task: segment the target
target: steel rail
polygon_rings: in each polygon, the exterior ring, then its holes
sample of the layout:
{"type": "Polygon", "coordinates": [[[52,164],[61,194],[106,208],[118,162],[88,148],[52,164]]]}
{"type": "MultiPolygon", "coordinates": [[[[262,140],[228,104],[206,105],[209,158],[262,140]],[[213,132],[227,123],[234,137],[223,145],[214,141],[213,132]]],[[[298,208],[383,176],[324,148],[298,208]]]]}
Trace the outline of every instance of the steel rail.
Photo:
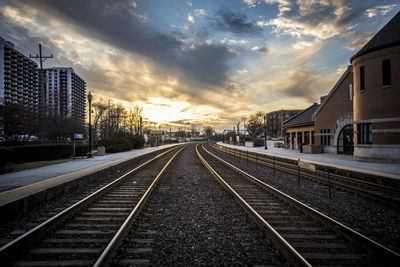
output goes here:
{"type": "Polygon", "coordinates": [[[219,157],[209,151],[202,146],[205,152],[227,166],[241,174],[250,181],[260,186],[269,192],[283,200],[291,206],[315,219],[332,229],[335,229],[337,233],[341,234],[351,241],[355,242],[370,253],[376,255],[383,262],[391,264],[400,262],[400,254],[397,253],[388,248],[365,236],[345,225],[312,208],[304,204],[290,196],[284,193],[261,181],[255,177],[249,174],[219,157]]]}
{"type": "MultiPolygon", "coordinates": [[[[330,173],[331,185],[340,188],[349,190],[369,198],[390,204],[395,207],[400,207],[400,190],[383,185],[340,175],[334,173],[330,173]],[[372,189],[372,191],[357,187],[351,184],[355,184],[372,189]],[[398,195],[398,198],[393,197],[394,194],[398,195]],[[375,190],[379,190],[377,194],[375,190]],[[379,193],[384,193],[384,195],[379,193]]],[[[234,155],[243,159],[247,159],[258,164],[279,170],[287,173],[297,175],[298,173],[301,177],[325,184],[329,184],[326,172],[316,170],[315,174],[301,169],[297,171],[297,165],[280,161],[276,161],[272,164],[273,160],[263,157],[255,157],[253,152],[248,154],[236,149],[228,148],[229,152],[225,151],[218,145],[212,145],[210,146],[224,153],[234,155]],[[234,150],[238,152],[236,153],[231,152],[234,150]]]]}
{"type": "MultiPolygon", "coordinates": [[[[225,181],[207,162],[201,155],[198,149],[199,144],[196,147],[196,152],[199,158],[203,164],[212,174],[229,192],[233,194],[235,198],[242,207],[248,212],[251,217],[255,219],[258,224],[268,233],[273,242],[291,262],[297,266],[311,266],[282,236],[256,211],[227,183],[225,181]]],[[[206,151],[204,147],[202,148],[206,151]]]]}
{"type": "Polygon", "coordinates": [[[167,168],[176,156],[184,149],[189,146],[187,145],[178,150],[171,158],[166,164],[153,181],[149,187],[134,208],[125,220],[117,232],[102,253],[93,266],[95,267],[104,266],[111,260],[114,255],[117,248],[120,242],[126,235],[127,231],[134,221],[145,204],[156,185],[167,168]]]}
{"type": "Polygon", "coordinates": [[[84,206],[100,197],[102,195],[107,192],[113,188],[125,179],[125,178],[141,169],[153,161],[174,150],[178,148],[176,147],[173,148],[159,154],[151,159],[143,163],[137,167],[125,173],[115,180],[109,183],[88,196],[67,208],[50,218],[18,237],[8,243],[4,245],[0,248],[0,262],[6,259],[15,252],[26,242],[33,239],[43,233],[50,228],[84,206]]]}

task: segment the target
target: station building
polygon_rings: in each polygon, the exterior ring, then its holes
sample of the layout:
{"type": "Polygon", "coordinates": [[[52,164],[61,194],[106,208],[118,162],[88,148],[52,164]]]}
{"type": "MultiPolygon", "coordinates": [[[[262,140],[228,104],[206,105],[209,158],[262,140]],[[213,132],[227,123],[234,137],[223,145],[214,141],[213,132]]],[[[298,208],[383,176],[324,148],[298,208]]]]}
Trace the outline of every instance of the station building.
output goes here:
{"type": "Polygon", "coordinates": [[[320,105],[315,104],[285,121],[282,126],[287,130],[285,141],[287,148],[300,149],[300,145],[312,147],[303,151],[307,153],[326,153],[354,155],[354,159],[393,162],[400,162],[400,11],[357,53],[350,60],[351,64],[342,75],[335,85],[326,96],[322,97],[320,105]]]}
{"type": "Polygon", "coordinates": [[[297,149],[302,151],[302,145],[312,145],[315,143],[314,132],[315,134],[314,127],[314,121],[312,120],[312,116],[319,106],[316,102],[313,105],[289,118],[289,119],[283,122],[282,126],[285,130],[286,134],[285,140],[285,144],[286,148],[293,149],[297,149]]]}
{"type": "Polygon", "coordinates": [[[370,160],[400,161],[400,11],[356,54],[349,60],[353,66],[354,86],[354,103],[353,107],[354,117],[354,157],[358,159],[370,160]]]}
{"type": "Polygon", "coordinates": [[[354,150],[353,139],[353,75],[352,66],[348,66],[346,70],[342,75],[338,81],[330,91],[327,96],[321,97],[321,103],[318,108],[314,113],[311,118],[314,122],[315,140],[315,146],[321,146],[320,151],[325,153],[338,154],[347,154],[352,155],[354,150]]]}

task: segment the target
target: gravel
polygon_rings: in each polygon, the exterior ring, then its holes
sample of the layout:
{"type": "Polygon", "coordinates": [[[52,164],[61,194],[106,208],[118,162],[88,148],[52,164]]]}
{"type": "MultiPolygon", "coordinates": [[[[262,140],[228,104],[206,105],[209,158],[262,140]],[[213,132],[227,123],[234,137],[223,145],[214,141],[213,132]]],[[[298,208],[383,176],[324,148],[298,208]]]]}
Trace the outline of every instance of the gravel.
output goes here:
{"type": "Polygon", "coordinates": [[[144,258],[149,259],[151,265],[165,265],[184,266],[201,265],[228,266],[242,265],[247,266],[261,264],[276,266],[285,266],[289,264],[272,245],[270,241],[254,222],[241,208],[234,199],[215,179],[202,164],[195,153],[195,146],[190,146],[178,156],[162,178],[159,184],[127,236],[117,257],[113,260],[114,264],[122,263],[119,261],[133,258],[140,259],[144,258]],[[143,248],[143,244],[139,244],[135,241],[139,238],[149,238],[154,241],[146,245],[150,248],[151,254],[129,253],[129,250],[143,248]]]}
{"type": "Polygon", "coordinates": [[[267,167],[258,165],[258,169],[253,163],[249,162],[247,167],[246,159],[235,160],[230,156],[221,153],[208,146],[207,149],[212,151],[224,159],[249,173],[270,185],[286,193],[300,201],[363,234],[397,252],[400,253],[400,231],[399,227],[400,223],[400,210],[388,205],[339,189],[331,187],[331,200],[328,196],[328,187],[302,178],[300,180],[300,186],[298,186],[297,180],[297,176],[278,171],[277,170],[274,178],[272,169],[267,167]]]}

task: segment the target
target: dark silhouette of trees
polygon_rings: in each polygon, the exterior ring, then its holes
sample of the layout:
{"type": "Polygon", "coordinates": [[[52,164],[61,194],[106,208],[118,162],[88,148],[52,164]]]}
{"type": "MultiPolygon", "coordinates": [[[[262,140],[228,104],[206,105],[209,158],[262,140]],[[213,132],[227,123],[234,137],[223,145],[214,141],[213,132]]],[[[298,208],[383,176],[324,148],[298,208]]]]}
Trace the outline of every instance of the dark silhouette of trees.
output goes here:
{"type": "Polygon", "coordinates": [[[261,111],[259,111],[249,116],[249,117],[247,125],[247,130],[250,136],[255,137],[259,136],[259,135],[263,134],[264,128],[264,113],[261,111]]]}

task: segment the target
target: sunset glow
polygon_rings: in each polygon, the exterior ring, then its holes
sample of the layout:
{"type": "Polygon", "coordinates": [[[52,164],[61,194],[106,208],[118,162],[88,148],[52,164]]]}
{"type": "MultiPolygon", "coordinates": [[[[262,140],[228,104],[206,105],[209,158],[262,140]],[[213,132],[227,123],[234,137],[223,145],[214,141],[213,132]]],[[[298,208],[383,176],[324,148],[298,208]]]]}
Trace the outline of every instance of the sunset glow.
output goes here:
{"type": "Polygon", "coordinates": [[[37,43],[42,43],[46,54],[53,54],[55,58],[45,61],[45,67],[58,66],[71,66],[87,83],[87,90],[92,92],[96,99],[110,100],[123,103],[127,108],[138,104],[143,106],[143,115],[150,122],[167,127],[183,127],[189,123],[201,126],[209,125],[221,130],[232,126],[243,117],[260,110],[267,112],[282,109],[301,109],[318,100],[320,96],[327,94],[349,63],[348,59],[386,23],[400,8],[396,0],[384,1],[282,1],[278,0],[192,1],[181,0],[163,1],[34,1],[6,1],[0,4],[0,21],[2,37],[13,42],[20,51],[27,55],[37,53],[37,43]]]}

